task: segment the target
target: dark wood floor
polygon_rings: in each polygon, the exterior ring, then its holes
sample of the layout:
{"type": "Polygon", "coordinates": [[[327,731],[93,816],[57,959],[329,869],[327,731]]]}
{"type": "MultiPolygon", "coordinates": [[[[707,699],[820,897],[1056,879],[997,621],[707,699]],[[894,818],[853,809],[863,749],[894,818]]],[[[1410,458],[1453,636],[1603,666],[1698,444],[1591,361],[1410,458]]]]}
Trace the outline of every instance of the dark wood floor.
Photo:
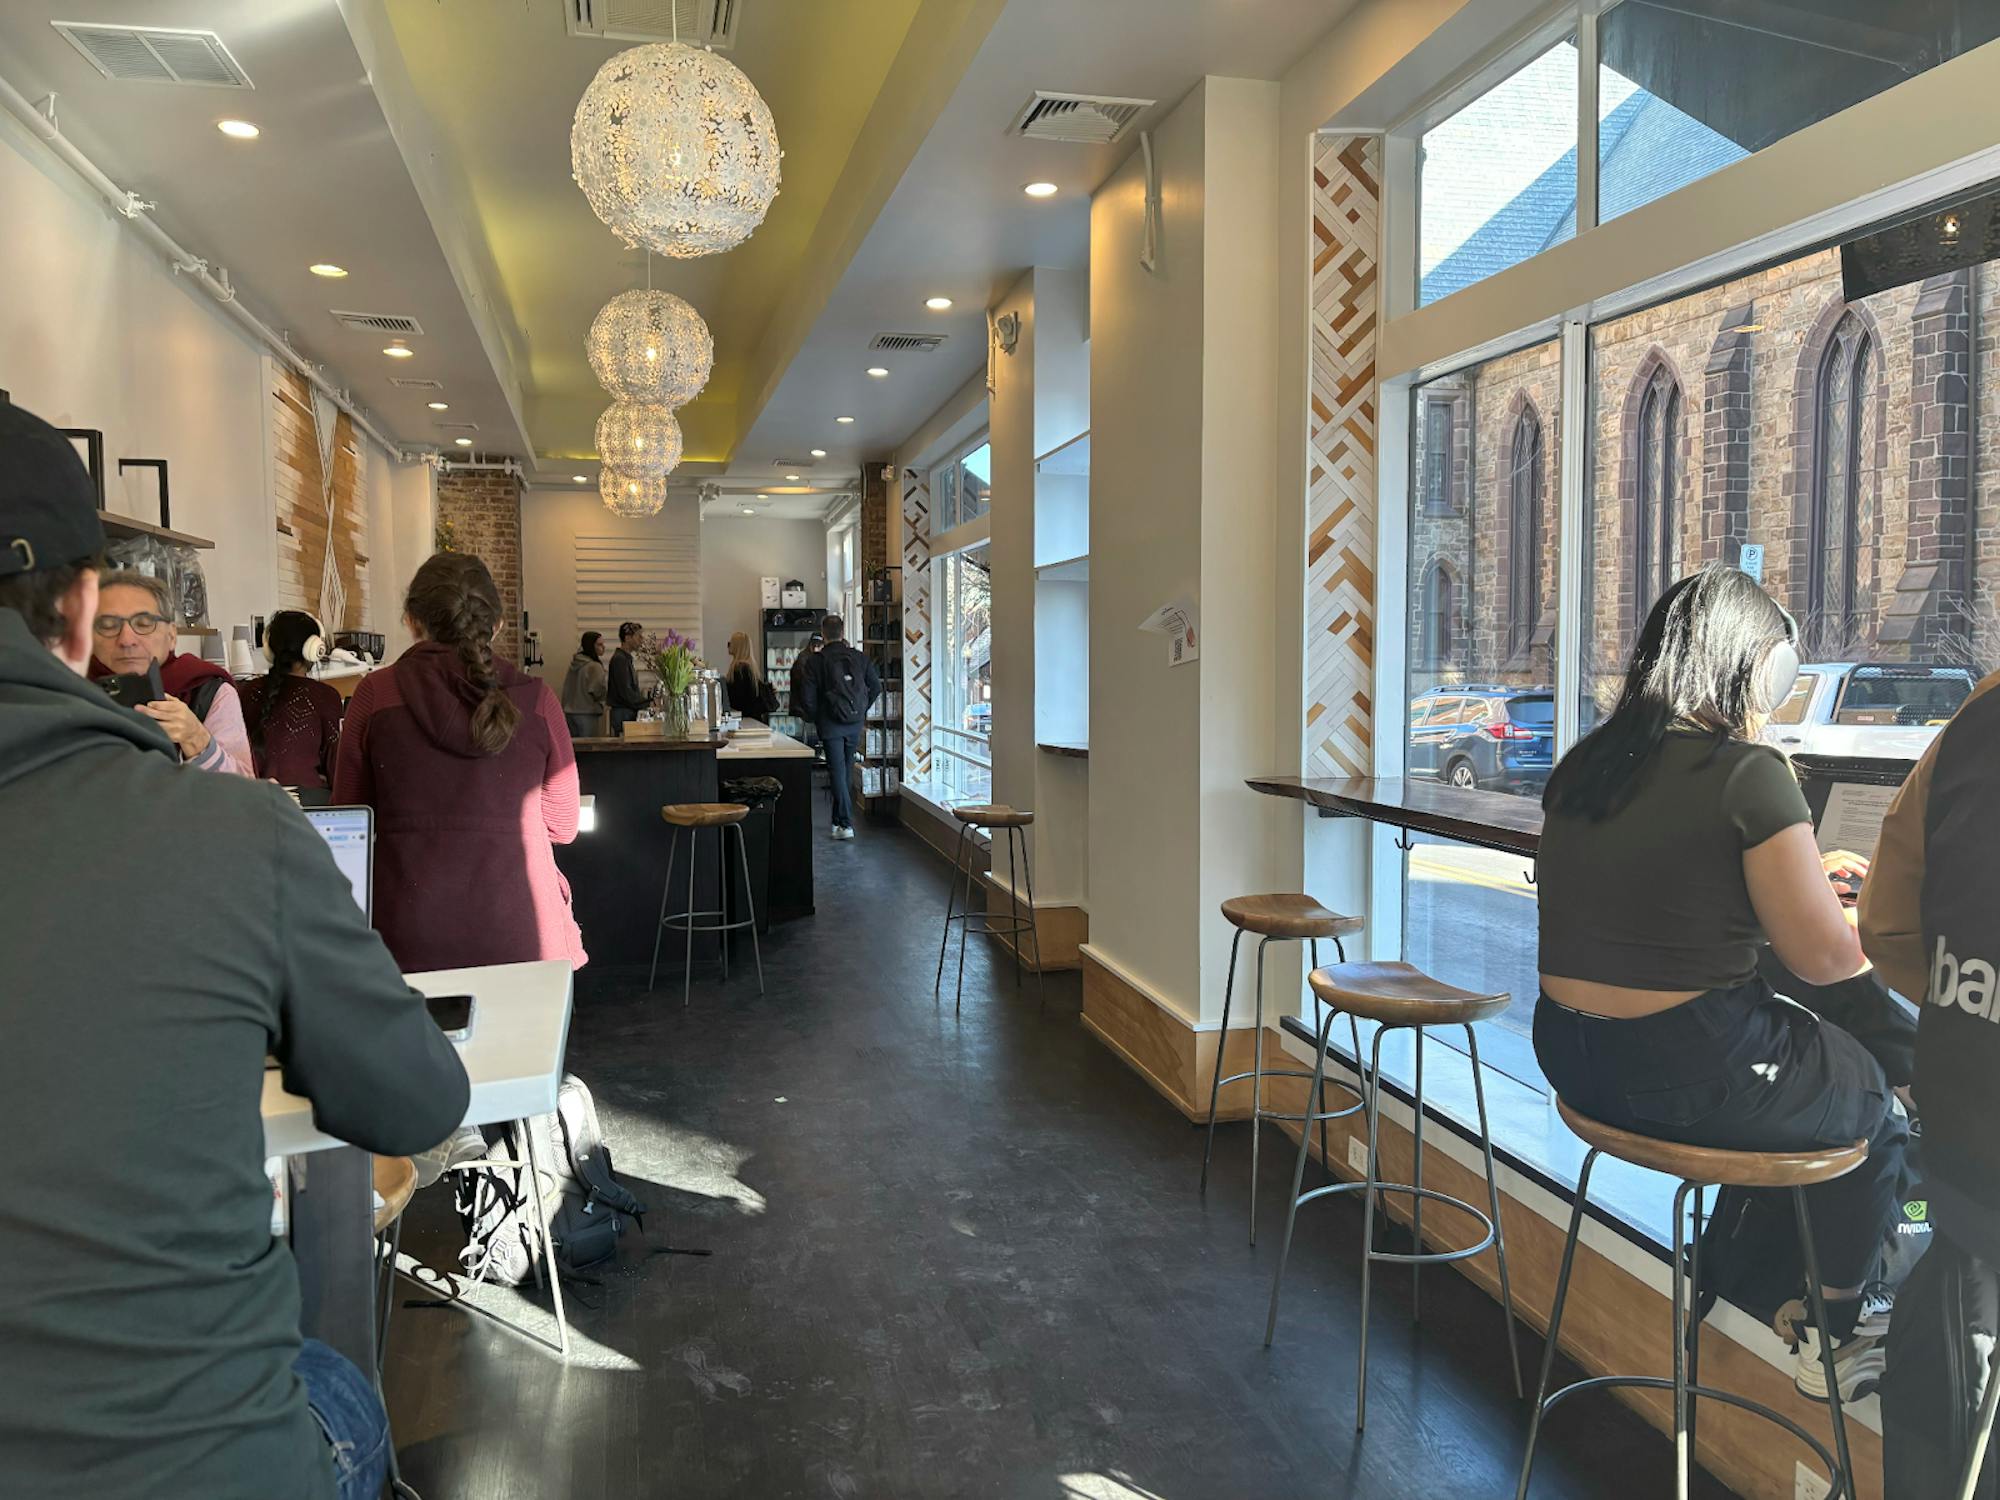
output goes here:
{"type": "MultiPolygon", "coordinates": [[[[594,1088],[619,1167],[655,1211],[610,1273],[570,1294],[577,1353],[570,1366],[460,1309],[398,1307],[386,1381],[406,1478],[429,1500],[631,1496],[1160,1497],[1164,1499],[1511,1496],[1526,1420],[1509,1387],[1497,1308],[1449,1271],[1428,1276],[1423,1328],[1411,1329],[1403,1274],[1378,1277],[1367,1434],[1352,1431],[1359,1209],[1319,1204],[1294,1255],[1279,1343],[1267,1353],[1260,1337],[1291,1154],[1264,1152],[1262,1244],[1246,1246],[1247,1127],[1225,1128],[1206,1206],[1195,1195],[1201,1136],[1077,1024],[1077,977],[1051,977],[1046,1011],[975,948],[968,964],[964,1015],[931,999],[946,867],[901,830],[863,827],[854,843],[819,846],[818,916],[777,929],[765,948],[768,995],[740,968],[726,984],[699,973],[690,1009],[674,987],[646,997],[643,977],[588,969],[580,976],[570,1064],[594,1088]],[[668,1244],[711,1250],[707,1258],[647,1253],[668,1244]]],[[[1638,1496],[1670,1492],[1667,1445],[1609,1399],[1589,1398],[1557,1419],[1537,1472],[1537,1497],[1638,1496]]],[[[445,1190],[421,1194],[405,1246],[447,1258],[445,1190]]],[[[1523,1361],[1539,1359],[1540,1342],[1523,1332],[1523,1361]]]]}

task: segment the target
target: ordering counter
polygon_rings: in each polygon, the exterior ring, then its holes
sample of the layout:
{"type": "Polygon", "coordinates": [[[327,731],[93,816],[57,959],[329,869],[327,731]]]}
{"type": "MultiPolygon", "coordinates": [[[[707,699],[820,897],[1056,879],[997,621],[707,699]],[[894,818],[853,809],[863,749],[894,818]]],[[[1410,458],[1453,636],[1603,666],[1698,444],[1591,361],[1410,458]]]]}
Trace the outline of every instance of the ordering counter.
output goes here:
{"type": "MultiPolygon", "coordinates": [[[[574,741],[581,793],[593,799],[593,831],[556,851],[557,864],[570,885],[574,913],[592,964],[643,965],[652,959],[669,851],[669,829],[659,814],[665,804],[725,801],[724,783],[756,777],[772,777],[781,789],[769,812],[769,834],[759,916],[766,925],[813,914],[813,780],[816,752],[790,736],[753,732],[668,738],[583,737],[574,741]]],[[[718,906],[721,889],[712,836],[698,839],[697,906],[710,911],[718,906]]],[[[697,936],[697,956],[715,956],[717,938],[697,936]]],[[[759,860],[756,833],[751,833],[754,888],[759,860]]],[[[732,902],[742,886],[732,878],[732,902]]]]}

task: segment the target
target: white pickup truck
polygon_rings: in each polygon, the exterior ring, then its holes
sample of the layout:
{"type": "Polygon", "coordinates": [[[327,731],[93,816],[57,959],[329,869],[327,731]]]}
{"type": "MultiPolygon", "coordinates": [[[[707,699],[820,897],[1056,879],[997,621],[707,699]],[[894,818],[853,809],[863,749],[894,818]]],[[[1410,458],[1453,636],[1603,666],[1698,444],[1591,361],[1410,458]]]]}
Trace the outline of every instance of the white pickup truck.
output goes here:
{"type": "Polygon", "coordinates": [[[1790,754],[1917,760],[1973,690],[1976,678],[1969,668],[1896,664],[1821,663],[1804,666],[1792,693],[1772,716],[1762,738],[1790,754]]]}

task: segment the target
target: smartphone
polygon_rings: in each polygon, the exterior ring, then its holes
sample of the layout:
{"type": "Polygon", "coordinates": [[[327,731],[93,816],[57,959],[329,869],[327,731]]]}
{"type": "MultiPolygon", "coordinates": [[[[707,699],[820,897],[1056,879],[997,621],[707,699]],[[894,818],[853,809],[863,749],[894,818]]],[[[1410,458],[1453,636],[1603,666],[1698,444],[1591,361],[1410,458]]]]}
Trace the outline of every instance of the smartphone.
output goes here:
{"type": "Polygon", "coordinates": [[[128,708],[135,709],[142,704],[159,701],[167,697],[157,664],[150,664],[145,674],[117,674],[98,679],[100,687],[113,702],[128,708]]]}
{"type": "Polygon", "coordinates": [[[475,1000],[471,994],[443,996],[425,996],[425,1005],[431,1017],[448,1039],[456,1043],[462,1043],[469,1039],[473,1027],[475,1000]]]}

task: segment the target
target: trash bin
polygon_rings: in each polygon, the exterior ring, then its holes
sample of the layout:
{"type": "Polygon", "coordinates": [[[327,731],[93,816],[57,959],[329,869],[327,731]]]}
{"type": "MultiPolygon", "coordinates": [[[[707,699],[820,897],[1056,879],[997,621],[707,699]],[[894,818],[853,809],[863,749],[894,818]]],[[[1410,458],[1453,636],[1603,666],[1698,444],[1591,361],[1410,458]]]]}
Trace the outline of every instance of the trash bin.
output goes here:
{"type": "MultiPolygon", "coordinates": [[[[767,933],[770,925],[769,874],[776,803],[783,794],[783,784],[777,777],[753,776],[723,780],[719,791],[723,800],[748,806],[749,814],[742,826],[749,871],[749,885],[754,896],[758,933],[767,933]]],[[[725,898],[730,920],[742,920],[743,880],[734,870],[726,870],[725,898]]]]}

